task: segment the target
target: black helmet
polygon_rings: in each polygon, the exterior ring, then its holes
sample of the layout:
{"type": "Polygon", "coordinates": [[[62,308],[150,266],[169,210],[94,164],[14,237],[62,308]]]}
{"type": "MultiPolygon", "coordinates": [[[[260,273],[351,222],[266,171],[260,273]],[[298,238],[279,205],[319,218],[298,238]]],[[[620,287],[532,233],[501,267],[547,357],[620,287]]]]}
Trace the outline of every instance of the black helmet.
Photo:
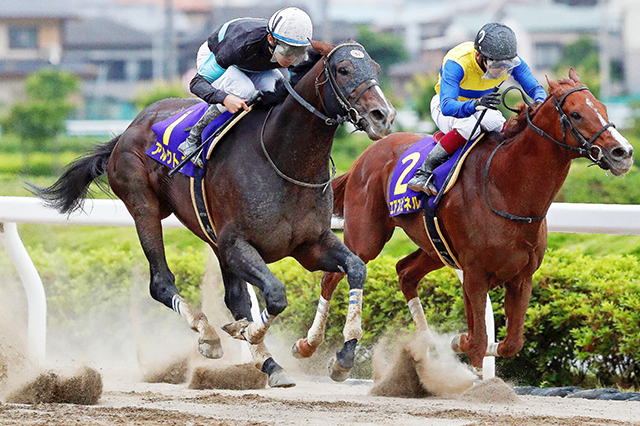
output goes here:
{"type": "Polygon", "coordinates": [[[483,26],[477,34],[474,43],[474,47],[480,54],[489,59],[497,60],[510,59],[517,56],[517,42],[515,34],[510,28],[505,25],[498,23],[488,23],[483,26]]]}

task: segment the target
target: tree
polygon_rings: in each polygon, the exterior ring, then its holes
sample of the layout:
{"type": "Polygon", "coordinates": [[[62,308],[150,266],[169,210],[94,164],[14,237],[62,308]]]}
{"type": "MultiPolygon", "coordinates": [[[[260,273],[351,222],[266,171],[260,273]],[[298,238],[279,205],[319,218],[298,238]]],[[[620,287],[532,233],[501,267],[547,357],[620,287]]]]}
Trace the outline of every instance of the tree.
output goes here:
{"type": "Polygon", "coordinates": [[[376,33],[367,25],[361,25],[357,27],[358,34],[357,39],[367,50],[371,57],[382,66],[381,72],[384,76],[388,76],[389,70],[393,64],[407,61],[409,57],[404,45],[403,39],[398,35],[386,33],[376,33]]]}
{"type": "Polygon", "coordinates": [[[134,100],[135,105],[137,109],[142,110],[154,102],[167,98],[176,97],[187,97],[192,96],[187,92],[186,92],[180,81],[175,81],[170,83],[164,82],[154,85],[154,87],[149,90],[137,94],[134,100]]]}
{"type": "Polygon", "coordinates": [[[555,72],[562,77],[566,76],[569,68],[572,67],[578,72],[582,81],[589,87],[591,91],[596,97],[600,97],[600,75],[598,46],[597,41],[587,36],[583,36],[574,42],[569,44],[564,47],[562,60],[555,66],[555,72]]]}
{"type": "Polygon", "coordinates": [[[29,99],[28,101],[15,104],[1,122],[4,129],[9,133],[16,134],[25,144],[25,151],[42,150],[47,142],[53,139],[65,129],[65,122],[67,117],[76,108],[69,100],[70,96],[79,91],[79,82],[78,78],[69,73],[56,69],[44,69],[28,77],[25,83],[25,91],[29,99]]]}

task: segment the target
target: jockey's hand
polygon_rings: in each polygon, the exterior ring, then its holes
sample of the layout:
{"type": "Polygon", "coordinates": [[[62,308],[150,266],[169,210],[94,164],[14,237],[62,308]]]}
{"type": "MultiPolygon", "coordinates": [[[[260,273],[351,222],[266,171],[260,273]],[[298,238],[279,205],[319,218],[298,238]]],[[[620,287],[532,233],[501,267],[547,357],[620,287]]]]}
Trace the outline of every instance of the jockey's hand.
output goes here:
{"type": "Polygon", "coordinates": [[[492,92],[482,96],[481,98],[476,100],[474,105],[475,109],[479,111],[489,109],[496,109],[501,103],[501,94],[497,92],[492,92]]]}
{"type": "Polygon", "coordinates": [[[234,95],[230,94],[224,98],[223,104],[230,113],[235,113],[241,109],[248,110],[248,106],[246,104],[246,100],[240,98],[234,95]]]}

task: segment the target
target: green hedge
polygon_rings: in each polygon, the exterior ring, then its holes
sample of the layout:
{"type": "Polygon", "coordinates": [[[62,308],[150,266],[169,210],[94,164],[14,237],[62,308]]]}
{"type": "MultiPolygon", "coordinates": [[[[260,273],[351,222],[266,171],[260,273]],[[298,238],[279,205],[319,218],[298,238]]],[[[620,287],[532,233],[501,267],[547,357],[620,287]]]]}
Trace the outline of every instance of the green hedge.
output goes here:
{"type": "MultiPolygon", "coordinates": [[[[595,258],[564,250],[548,251],[544,264],[534,276],[534,287],[524,330],[525,346],[519,355],[511,359],[498,360],[498,372],[502,377],[522,384],[559,386],[581,384],[615,385],[623,387],[640,386],[640,264],[635,256],[614,255],[595,258]]],[[[385,333],[412,326],[412,321],[403,297],[398,289],[395,267],[397,259],[386,256],[370,263],[365,291],[363,314],[364,335],[360,345],[368,348],[385,333]]],[[[303,337],[314,318],[321,273],[309,273],[289,259],[275,265],[272,269],[287,287],[290,306],[277,320],[277,326],[285,334],[303,337]]],[[[440,332],[465,331],[466,327],[461,285],[452,270],[442,269],[427,276],[421,284],[420,295],[429,324],[440,332]]],[[[342,328],[347,306],[347,286],[344,280],[339,286],[332,301],[325,347],[339,348],[342,341],[342,328]]],[[[491,293],[499,339],[505,338],[504,291],[499,289],[491,293]]]]}
{"type": "MultiPolygon", "coordinates": [[[[576,384],[631,386],[640,387],[640,265],[636,256],[616,255],[594,257],[567,250],[549,250],[542,266],[534,277],[534,286],[525,326],[525,347],[516,358],[498,361],[498,375],[521,384],[558,386],[576,384]]],[[[43,279],[48,300],[48,324],[75,330],[76,339],[90,339],[97,325],[106,332],[116,330],[129,320],[127,315],[108,324],[97,324],[113,311],[128,313],[130,304],[149,297],[146,290],[132,294],[132,283],[141,284],[145,290],[148,282],[148,265],[138,247],[107,247],[82,251],[58,248],[52,251],[37,245],[28,249],[43,279]]],[[[412,319],[398,286],[395,268],[397,257],[382,256],[369,264],[362,317],[364,331],[360,352],[366,356],[357,363],[359,377],[368,377],[371,362],[366,358],[377,339],[386,333],[413,328],[412,319]]],[[[308,272],[290,258],[271,265],[271,269],[286,286],[289,306],[274,323],[273,332],[281,334],[289,341],[305,336],[314,318],[320,291],[321,272],[308,272]]],[[[430,274],[421,282],[420,295],[429,324],[440,333],[463,332],[466,327],[461,285],[451,269],[441,269],[430,274]]],[[[204,248],[167,249],[168,260],[182,295],[196,305],[200,304],[200,284],[204,275],[207,253],[204,248]]],[[[348,285],[343,279],[332,300],[325,343],[320,352],[334,351],[342,346],[342,330],[347,309],[348,285]]],[[[499,340],[504,338],[505,326],[503,302],[504,292],[500,289],[491,292],[499,340]]]]}

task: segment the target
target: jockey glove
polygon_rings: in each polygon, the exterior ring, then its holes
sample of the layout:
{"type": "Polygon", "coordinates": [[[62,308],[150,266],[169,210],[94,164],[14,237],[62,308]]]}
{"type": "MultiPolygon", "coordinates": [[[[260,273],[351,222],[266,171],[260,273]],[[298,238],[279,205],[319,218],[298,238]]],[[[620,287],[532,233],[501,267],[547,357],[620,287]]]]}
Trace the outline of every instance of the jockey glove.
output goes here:
{"type": "Polygon", "coordinates": [[[476,100],[474,104],[476,110],[480,111],[487,109],[496,109],[501,103],[501,94],[497,92],[492,92],[482,96],[482,97],[476,100]]]}

